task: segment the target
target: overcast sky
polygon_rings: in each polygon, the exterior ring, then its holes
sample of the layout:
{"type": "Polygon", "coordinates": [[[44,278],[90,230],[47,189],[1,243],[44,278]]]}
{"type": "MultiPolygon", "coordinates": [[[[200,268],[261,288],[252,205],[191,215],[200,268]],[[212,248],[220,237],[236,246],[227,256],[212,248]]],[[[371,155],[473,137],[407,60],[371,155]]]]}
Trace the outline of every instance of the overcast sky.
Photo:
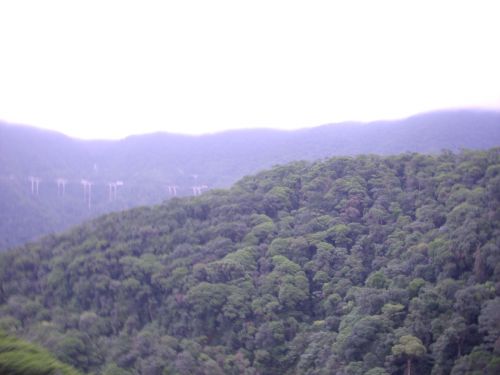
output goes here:
{"type": "Polygon", "coordinates": [[[347,120],[366,120],[401,117],[432,109],[462,107],[500,108],[500,1],[413,1],[316,1],[231,0],[127,1],[49,1],[0,1],[0,119],[54,129],[73,136],[85,138],[120,138],[130,134],[159,131],[196,134],[243,127],[297,128],[347,120]]]}

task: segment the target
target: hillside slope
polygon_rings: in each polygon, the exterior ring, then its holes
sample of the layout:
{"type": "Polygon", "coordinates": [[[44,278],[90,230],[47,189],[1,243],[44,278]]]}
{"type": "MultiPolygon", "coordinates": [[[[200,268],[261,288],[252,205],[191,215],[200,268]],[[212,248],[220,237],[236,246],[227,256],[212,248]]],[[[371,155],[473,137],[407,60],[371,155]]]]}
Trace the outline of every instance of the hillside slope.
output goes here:
{"type": "Polygon", "coordinates": [[[243,179],[229,190],[215,190],[198,197],[172,200],[163,205],[107,215],[60,235],[0,255],[0,327],[21,337],[28,337],[52,351],[59,358],[84,371],[100,371],[109,367],[121,373],[162,374],[306,374],[310,375],[343,374],[355,375],[412,374],[498,374],[500,370],[500,170],[500,148],[482,152],[444,153],[436,155],[406,154],[391,157],[361,156],[354,158],[335,158],[313,163],[301,162],[275,168],[243,179]]]}
{"type": "Polygon", "coordinates": [[[193,186],[213,188],[227,187],[242,177],[277,164],[298,160],[311,160],[338,155],[353,155],[365,153],[392,154],[408,151],[421,152],[437,152],[443,149],[456,150],[461,148],[484,149],[500,145],[500,113],[476,111],[445,111],[420,115],[397,121],[382,121],[366,124],[352,123],[328,125],[299,131],[245,130],[193,137],[170,134],[155,134],[130,137],[120,141],[79,141],[59,134],[26,127],[0,125],[0,250],[15,246],[44,234],[56,232],[103,213],[139,206],[158,203],[173,196],[173,190],[167,186],[176,186],[177,195],[193,195],[193,186]],[[82,178],[92,182],[90,209],[88,199],[83,196],[82,178]],[[55,182],[59,177],[67,180],[64,197],[55,182]],[[32,191],[30,176],[40,178],[38,194],[32,191]],[[109,184],[120,180],[124,184],[116,189],[116,195],[110,195],[109,184]]]}

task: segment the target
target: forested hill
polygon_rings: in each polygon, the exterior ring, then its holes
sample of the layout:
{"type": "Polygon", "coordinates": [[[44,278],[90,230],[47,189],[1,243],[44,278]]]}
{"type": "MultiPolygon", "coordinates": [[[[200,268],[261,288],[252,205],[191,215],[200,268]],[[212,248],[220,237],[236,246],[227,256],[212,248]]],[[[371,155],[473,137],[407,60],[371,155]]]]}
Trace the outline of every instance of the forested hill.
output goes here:
{"type": "Polygon", "coordinates": [[[176,195],[189,195],[212,188],[227,187],[242,177],[277,164],[299,160],[311,160],[338,155],[353,155],[365,153],[392,154],[409,151],[420,152],[438,152],[443,149],[486,149],[500,145],[500,112],[474,111],[443,111],[416,116],[396,121],[381,121],[367,124],[353,123],[336,124],[295,131],[243,130],[194,137],[162,133],[130,137],[120,141],[82,141],[69,138],[60,134],[27,127],[0,125],[0,249],[18,245],[43,234],[56,232],[100,214],[142,205],[155,204],[174,196],[174,186],[176,195]],[[92,183],[90,200],[84,193],[83,179],[92,183]],[[123,182],[115,188],[116,194],[109,192],[109,183],[123,182]],[[56,179],[65,180],[64,194],[61,185],[57,186],[56,179]],[[38,180],[38,188],[30,181],[31,177],[38,180]]]}
{"type": "Polygon", "coordinates": [[[106,374],[295,375],[471,374],[500,374],[500,148],[480,152],[444,153],[436,155],[406,154],[388,157],[368,156],[335,158],[313,163],[298,162],[246,177],[228,190],[214,190],[197,197],[171,200],[157,207],[135,209],[98,218],[61,235],[51,237],[0,255],[0,329],[41,344],[57,357],[83,371],[106,374]]]}

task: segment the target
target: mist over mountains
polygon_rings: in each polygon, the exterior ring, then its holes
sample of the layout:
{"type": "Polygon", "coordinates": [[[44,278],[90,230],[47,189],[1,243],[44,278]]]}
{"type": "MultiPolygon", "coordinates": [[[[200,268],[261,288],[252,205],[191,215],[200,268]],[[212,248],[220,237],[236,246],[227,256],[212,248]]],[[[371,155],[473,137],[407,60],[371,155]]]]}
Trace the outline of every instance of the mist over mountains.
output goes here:
{"type": "Polygon", "coordinates": [[[209,189],[227,187],[242,177],[272,166],[296,160],[314,160],[336,155],[381,154],[395,154],[405,152],[434,153],[444,149],[455,151],[462,149],[486,149],[500,145],[500,112],[462,110],[428,113],[401,120],[334,124],[294,131],[284,131],[265,129],[231,131],[209,135],[195,136],[161,133],[133,136],[117,141],[86,141],[74,139],[58,133],[24,126],[0,124],[0,249],[12,247],[46,234],[59,231],[102,213],[157,203],[174,196],[173,186],[178,196],[188,195],[209,189]],[[83,179],[92,183],[91,202],[84,195],[83,179]],[[67,179],[64,196],[58,191],[57,178],[67,179]],[[32,191],[30,176],[40,180],[38,193],[32,191]],[[116,195],[111,196],[109,184],[117,181],[124,183],[116,189],[116,195]]]}

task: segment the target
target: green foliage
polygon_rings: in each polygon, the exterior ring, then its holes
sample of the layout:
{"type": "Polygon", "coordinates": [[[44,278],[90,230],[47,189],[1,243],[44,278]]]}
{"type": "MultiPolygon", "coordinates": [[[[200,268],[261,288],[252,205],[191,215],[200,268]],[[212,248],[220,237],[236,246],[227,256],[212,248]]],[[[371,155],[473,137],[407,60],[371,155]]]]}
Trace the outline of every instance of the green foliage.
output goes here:
{"type": "Polygon", "coordinates": [[[400,355],[415,358],[421,357],[426,353],[426,349],[421,340],[414,336],[410,335],[406,335],[399,338],[399,343],[392,347],[392,353],[395,355],[400,355]]]}
{"type": "Polygon", "coordinates": [[[64,364],[57,360],[48,352],[34,345],[7,335],[0,331],[0,373],[7,375],[78,375],[77,371],[69,366],[64,364]]]}
{"type": "Polygon", "coordinates": [[[53,236],[0,255],[0,326],[10,334],[35,341],[61,360],[85,372],[109,374],[236,374],[251,375],[404,374],[494,374],[499,364],[500,198],[497,187],[500,168],[500,149],[481,152],[444,153],[436,155],[405,154],[391,157],[363,156],[281,166],[241,180],[229,191],[213,191],[193,199],[175,199],[156,207],[135,209],[98,218],[59,236],[53,236]]]}

